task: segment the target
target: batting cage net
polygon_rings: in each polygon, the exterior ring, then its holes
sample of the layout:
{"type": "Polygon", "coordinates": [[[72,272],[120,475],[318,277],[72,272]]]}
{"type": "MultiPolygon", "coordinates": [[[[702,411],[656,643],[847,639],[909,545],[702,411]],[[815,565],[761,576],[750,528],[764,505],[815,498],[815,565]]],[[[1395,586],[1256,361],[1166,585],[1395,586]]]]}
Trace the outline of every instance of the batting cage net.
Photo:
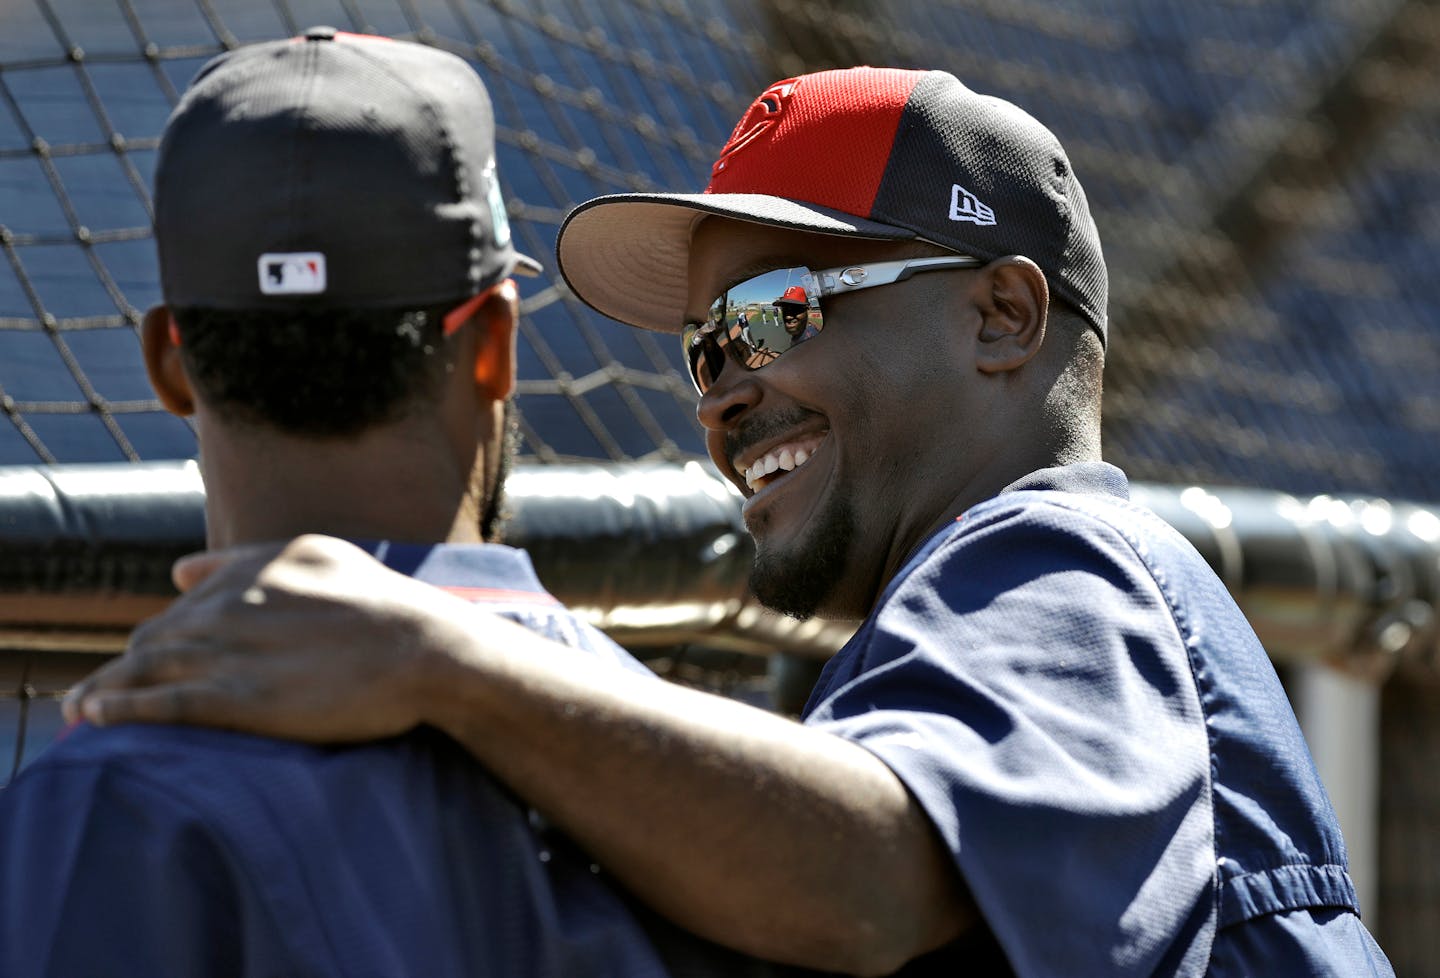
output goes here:
{"type": "Polygon", "coordinates": [[[1206,514],[1217,561],[1238,560],[1237,591],[1261,579],[1277,586],[1246,610],[1273,627],[1272,652],[1296,636],[1295,617],[1326,621],[1310,651],[1383,658],[1380,935],[1401,974],[1440,974],[1440,931],[1424,923],[1440,910],[1440,731],[1435,667],[1433,512],[1399,503],[1440,501],[1440,301],[1429,283],[1440,234],[1440,84],[1440,5],[1422,0],[1244,0],[1078,3],[1073,0],[527,0],[0,0],[0,467],[0,598],[0,749],[14,753],[0,783],[55,730],[54,694],[123,644],[125,629],[170,597],[163,566],[199,540],[193,466],[194,432],[162,409],[143,377],[136,326],[159,296],[149,189],[159,135],[179,93],[207,58],[238,45],[295,34],[314,24],[413,39],[457,53],[476,65],[495,101],[500,175],[518,245],[551,269],[523,287],[518,396],[525,478],[536,479],[535,496],[571,501],[522,528],[522,542],[558,541],[546,578],[674,676],[746,696],[785,678],[753,651],[786,647],[817,655],[838,635],[768,621],[743,595],[744,536],[726,510],[696,539],[674,499],[726,501],[725,491],[689,465],[702,455],[691,390],[664,338],[618,326],[582,306],[553,274],[554,235],[569,206],[600,193],[703,188],[714,156],[749,101],[772,80],[817,68],[865,63],[949,69],[977,89],[1016,101],[1056,130],[1090,196],[1111,268],[1111,347],[1107,368],[1106,453],[1179,515],[1206,514]],[[1272,491],[1287,531],[1224,544],[1225,486],[1272,491]],[[639,528],[605,505],[645,485],[662,488],[639,528]],[[1255,550],[1298,555],[1299,578],[1255,572],[1255,550]],[[624,593],[666,591],[680,573],[699,583],[657,606],[624,593]],[[617,527],[643,541],[616,562],[617,527]],[[1328,531],[1348,540],[1331,567],[1328,531]],[[666,564],[666,547],[684,550],[683,568],[666,564]],[[620,565],[648,579],[617,583],[620,565]]]}

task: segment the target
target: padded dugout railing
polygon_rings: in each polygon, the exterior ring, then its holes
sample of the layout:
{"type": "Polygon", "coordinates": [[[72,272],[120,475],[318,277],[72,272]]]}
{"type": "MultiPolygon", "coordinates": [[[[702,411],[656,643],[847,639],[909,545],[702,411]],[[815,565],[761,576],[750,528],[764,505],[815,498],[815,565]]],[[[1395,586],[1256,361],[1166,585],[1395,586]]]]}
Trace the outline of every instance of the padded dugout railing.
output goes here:
{"type": "MultiPolygon", "coordinates": [[[[1379,735],[1378,684],[1405,658],[1433,665],[1437,655],[1436,603],[1440,596],[1440,516],[1435,509],[1374,499],[1302,498],[1266,491],[1139,484],[1133,494],[1187,536],[1226,582],[1291,685],[1291,695],[1349,840],[1353,873],[1368,907],[1376,881],[1379,735]]],[[[765,611],[749,595],[746,582],[753,546],[741,523],[738,495],[699,463],[520,464],[508,484],[510,542],[529,549],[540,574],[557,596],[634,650],[687,645],[815,660],[825,658],[848,637],[852,626],[842,622],[796,622],[765,611]]],[[[204,489],[195,462],[0,467],[0,680],[19,702],[18,763],[29,701],[53,696],[123,646],[130,627],[174,598],[168,570],[176,557],[204,546],[204,489]]]]}

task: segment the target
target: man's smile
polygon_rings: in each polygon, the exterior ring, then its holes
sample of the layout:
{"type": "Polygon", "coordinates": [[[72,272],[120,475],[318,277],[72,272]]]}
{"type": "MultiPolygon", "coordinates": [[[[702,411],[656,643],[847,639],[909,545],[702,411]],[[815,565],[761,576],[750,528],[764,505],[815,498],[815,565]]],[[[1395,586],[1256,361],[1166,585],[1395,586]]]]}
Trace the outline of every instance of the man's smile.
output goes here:
{"type": "Polygon", "coordinates": [[[795,438],[771,447],[747,465],[742,465],[738,457],[733,462],[734,467],[752,493],[756,492],[805,464],[829,432],[820,432],[795,438]]]}

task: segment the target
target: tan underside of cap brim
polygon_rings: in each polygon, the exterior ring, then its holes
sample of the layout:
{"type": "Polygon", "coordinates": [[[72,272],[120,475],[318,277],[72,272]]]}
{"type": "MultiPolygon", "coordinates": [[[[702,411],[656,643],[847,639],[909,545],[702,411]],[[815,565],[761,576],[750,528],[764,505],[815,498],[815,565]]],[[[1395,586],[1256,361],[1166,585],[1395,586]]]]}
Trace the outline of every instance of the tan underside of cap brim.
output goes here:
{"type": "Polygon", "coordinates": [[[677,334],[683,330],[688,287],[688,254],[695,225],[710,215],[825,234],[888,239],[913,239],[914,232],[803,203],[766,195],[722,194],[658,195],[617,195],[591,200],[572,211],[562,226],[557,244],[558,267],[567,285],[583,301],[606,316],[646,329],[677,334]]]}

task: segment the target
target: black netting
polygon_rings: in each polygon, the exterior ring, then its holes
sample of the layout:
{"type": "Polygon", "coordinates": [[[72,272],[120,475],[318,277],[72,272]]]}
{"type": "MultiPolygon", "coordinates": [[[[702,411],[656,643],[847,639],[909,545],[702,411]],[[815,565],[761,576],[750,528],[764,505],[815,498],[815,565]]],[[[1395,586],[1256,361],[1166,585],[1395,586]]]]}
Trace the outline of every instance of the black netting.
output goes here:
{"type": "MultiPolygon", "coordinates": [[[[1440,241],[1440,101],[1434,97],[1440,26],[1435,3],[1412,0],[1212,0],[1116,0],[1101,5],[1060,0],[689,0],[5,0],[0,5],[0,422],[0,464],[186,458],[196,451],[192,430],[160,409],[142,375],[135,325],[158,296],[148,188],[159,134],[178,93],[206,58],[238,44],[292,34],[314,23],[416,39],[465,55],[483,75],[496,103],[500,170],[520,248],[551,263],[556,229],[571,204],[603,192],[703,187],[711,160],[745,105],[768,81],[811,68],[860,63],[949,68],[977,88],[1014,100],[1051,125],[1068,148],[1090,195],[1113,272],[1106,454],[1138,479],[1440,500],[1434,445],[1440,430],[1440,306],[1429,280],[1440,241]]],[[[598,317],[548,278],[524,282],[519,395],[525,453],[537,459],[681,459],[701,452],[690,393],[669,343],[598,317]]],[[[1417,928],[1414,946],[1440,957],[1433,928],[1417,928]]],[[[2,677],[8,689],[25,687],[18,667],[2,677]]],[[[24,693],[0,709],[24,708],[24,693]]]]}
{"type": "MultiPolygon", "coordinates": [[[[194,453],[192,432],[159,409],[141,375],[133,325],[157,296],[147,189],[158,135],[178,92],[203,60],[229,46],[295,32],[315,22],[418,39],[460,53],[477,65],[495,97],[501,170],[522,248],[548,259],[558,223],[572,203],[603,192],[701,187],[713,155],[748,99],[771,78],[810,67],[859,62],[946,66],[979,88],[1013,99],[1050,123],[1070,149],[1096,211],[1113,271],[1108,453],[1138,478],[1236,483],[1305,492],[1350,491],[1435,500],[1440,484],[1430,447],[1440,423],[1440,310],[1423,285],[1439,234],[1433,147],[1440,143],[1440,112],[1428,95],[1434,18],[1426,4],[1376,0],[1318,7],[1303,0],[1190,4],[947,3],[607,2],[480,3],[473,0],[25,0],[0,11],[0,400],[0,463],[184,457],[194,453]]],[[[677,458],[700,451],[687,386],[673,371],[673,351],[651,335],[615,327],[544,280],[527,284],[520,363],[524,451],[539,458],[677,458]]]]}
{"type": "MultiPolygon", "coordinates": [[[[496,103],[499,164],[519,245],[544,260],[552,253],[556,227],[570,204],[598,193],[695,185],[766,69],[749,50],[757,41],[721,27],[733,7],[555,4],[552,9],[459,2],[148,2],[82,3],[41,0],[0,10],[0,350],[0,394],[8,422],[0,426],[0,463],[102,461],[189,457],[196,450],[190,429],[164,413],[144,382],[135,333],[140,314],[158,299],[148,188],[159,134],[180,89],[207,58],[237,44],[289,34],[315,23],[418,39],[468,57],[484,75],[496,103]]],[[[672,354],[653,337],[614,327],[543,280],[524,283],[519,393],[525,452],[541,458],[679,458],[699,452],[688,387],[671,369],[672,354]]]]}

